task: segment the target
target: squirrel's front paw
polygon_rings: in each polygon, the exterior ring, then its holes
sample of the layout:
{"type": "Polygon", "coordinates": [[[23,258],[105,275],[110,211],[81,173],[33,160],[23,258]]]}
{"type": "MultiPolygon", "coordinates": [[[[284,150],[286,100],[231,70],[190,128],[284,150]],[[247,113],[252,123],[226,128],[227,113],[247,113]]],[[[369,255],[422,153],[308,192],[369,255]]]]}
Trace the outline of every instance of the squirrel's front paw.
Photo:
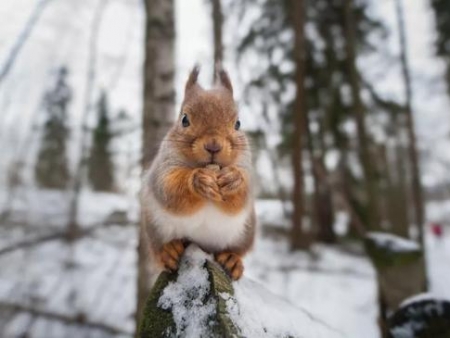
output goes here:
{"type": "Polygon", "coordinates": [[[199,168],[194,172],[193,177],[192,185],[194,190],[200,195],[210,200],[217,201],[222,201],[222,196],[220,193],[219,187],[217,183],[216,173],[214,170],[207,168],[199,168]]]}
{"type": "Polygon", "coordinates": [[[180,258],[184,252],[185,248],[183,242],[180,240],[172,240],[171,242],[164,244],[160,252],[160,259],[162,264],[165,269],[173,271],[177,270],[180,258]]]}
{"type": "Polygon", "coordinates": [[[244,178],[240,170],[234,166],[229,166],[221,169],[217,176],[217,183],[219,187],[221,194],[226,196],[235,193],[241,186],[244,181],[244,178]]]}
{"type": "Polygon", "coordinates": [[[244,269],[241,257],[237,254],[230,252],[224,252],[215,255],[215,259],[224,269],[233,280],[237,280],[241,278],[243,274],[244,269]]]}

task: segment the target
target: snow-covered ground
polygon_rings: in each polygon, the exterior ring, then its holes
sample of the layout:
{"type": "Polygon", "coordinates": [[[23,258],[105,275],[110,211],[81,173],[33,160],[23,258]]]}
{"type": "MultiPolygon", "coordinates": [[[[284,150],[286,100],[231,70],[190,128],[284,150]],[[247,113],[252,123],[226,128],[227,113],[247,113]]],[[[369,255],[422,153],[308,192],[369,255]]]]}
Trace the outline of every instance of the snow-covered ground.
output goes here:
{"type": "MultiPolygon", "coordinates": [[[[64,240],[52,226],[23,226],[2,224],[0,235],[0,329],[1,337],[18,337],[21,332],[29,332],[30,337],[61,337],[61,332],[70,337],[104,337],[131,336],[134,328],[134,315],[136,291],[136,239],[137,229],[130,213],[131,224],[101,224],[111,218],[112,210],[121,211],[127,202],[126,197],[106,194],[86,194],[83,206],[95,200],[100,207],[87,219],[84,236],[71,243],[64,240]],[[44,238],[49,234],[56,234],[56,237],[44,238]],[[21,246],[24,241],[33,244],[21,246]]],[[[245,259],[246,277],[258,282],[276,295],[305,310],[346,337],[378,337],[375,272],[365,255],[347,252],[337,247],[316,246],[311,253],[290,253],[286,242],[282,237],[264,236],[260,230],[254,251],[245,259]]],[[[440,239],[427,236],[428,262],[431,292],[436,297],[450,299],[450,276],[448,263],[450,259],[450,231],[440,239]]],[[[274,224],[264,215],[276,215],[281,213],[279,202],[264,200],[257,203],[258,216],[262,224],[274,224]]]]}
{"type": "Polygon", "coordinates": [[[311,255],[304,253],[289,253],[287,243],[283,240],[276,240],[261,238],[257,242],[255,252],[247,259],[246,274],[261,283],[274,293],[307,310],[322,321],[342,333],[344,337],[378,337],[376,299],[376,285],[374,271],[366,257],[355,256],[333,248],[317,246],[311,255]]]}

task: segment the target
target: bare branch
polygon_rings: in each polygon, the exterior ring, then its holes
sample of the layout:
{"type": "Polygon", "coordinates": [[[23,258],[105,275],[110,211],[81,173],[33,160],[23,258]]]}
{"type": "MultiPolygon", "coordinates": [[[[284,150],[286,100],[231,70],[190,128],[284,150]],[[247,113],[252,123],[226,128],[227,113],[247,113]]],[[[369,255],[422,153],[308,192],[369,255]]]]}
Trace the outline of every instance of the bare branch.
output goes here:
{"type": "Polygon", "coordinates": [[[41,16],[45,7],[51,0],[41,0],[35,7],[31,15],[26,23],[24,28],[18,37],[8,56],[6,61],[2,69],[0,69],[0,85],[6,77],[13,66],[15,61],[33,29],[41,16]]]}
{"type": "Polygon", "coordinates": [[[65,315],[57,313],[43,309],[36,309],[31,306],[27,306],[10,302],[0,301],[0,308],[13,311],[22,312],[27,312],[32,315],[35,316],[43,317],[47,319],[54,320],[62,322],[66,324],[82,324],[84,328],[98,329],[112,334],[124,334],[128,335],[131,333],[126,331],[121,328],[113,326],[99,322],[89,320],[84,313],[80,313],[74,316],[65,315]]]}

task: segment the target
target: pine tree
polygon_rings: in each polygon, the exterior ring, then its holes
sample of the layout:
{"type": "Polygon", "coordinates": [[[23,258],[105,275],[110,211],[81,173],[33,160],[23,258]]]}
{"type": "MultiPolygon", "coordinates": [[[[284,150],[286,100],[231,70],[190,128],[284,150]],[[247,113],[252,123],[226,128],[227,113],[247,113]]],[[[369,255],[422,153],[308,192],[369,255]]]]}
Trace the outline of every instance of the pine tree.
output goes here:
{"type": "Polygon", "coordinates": [[[66,67],[62,67],[58,70],[55,85],[44,95],[43,106],[47,116],[45,122],[43,135],[35,169],[35,178],[39,186],[44,188],[65,189],[70,179],[70,175],[67,162],[66,149],[66,144],[68,132],[65,122],[67,114],[68,104],[70,103],[72,92],[66,81],[68,73],[66,67]]]}
{"type": "MultiPolygon", "coordinates": [[[[354,67],[356,56],[375,52],[376,48],[367,37],[372,33],[385,34],[382,25],[368,16],[368,5],[364,0],[348,4],[351,13],[353,41],[350,50],[346,41],[348,37],[348,14],[344,0],[326,2],[305,1],[307,33],[313,31],[315,35],[305,34],[305,102],[307,123],[305,122],[307,141],[302,144],[308,152],[315,184],[314,209],[319,228],[324,227],[319,233],[331,232],[332,217],[321,218],[316,215],[332,214],[332,210],[320,210],[324,205],[331,206],[330,199],[324,204],[319,202],[329,191],[328,183],[317,175],[314,165],[324,163],[325,155],[331,150],[338,150],[350,200],[359,217],[366,224],[378,224],[377,218],[371,212],[375,203],[369,203],[371,198],[376,198],[373,187],[377,184],[377,173],[370,172],[371,187],[354,174],[349,164],[360,147],[353,135],[347,132],[343,127],[354,120],[357,112],[364,112],[364,102],[359,102],[358,111],[349,99],[349,89],[353,88],[353,97],[358,100],[363,87],[360,83],[361,72],[354,67]],[[311,125],[317,126],[314,130],[310,129],[311,125]],[[349,50],[354,54],[349,56],[349,50]]],[[[283,140],[280,146],[280,153],[288,154],[292,152],[292,138],[295,134],[294,121],[294,103],[283,95],[295,82],[295,73],[290,66],[295,64],[295,55],[293,41],[293,28],[289,18],[292,9],[290,1],[264,0],[262,4],[262,14],[250,26],[248,33],[242,37],[237,49],[240,56],[255,49],[261,59],[267,56],[261,64],[267,64],[266,68],[256,75],[249,84],[248,90],[253,92],[246,97],[255,97],[254,92],[260,90],[261,96],[257,99],[276,106],[283,120],[282,134],[283,140]]],[[[364,134],[364,156],[359,157],[361,163],[369,158],[373,150],[373,141],[369,132],[359,129],[358,135],[364,134]]],[[[251,0],[234,4],[242,11],[252,6],[251,0]]],[[[359,116],[360,125],[364,125],[366,116],[359,116]]]]}
{"type": "Polygon", "coordinates": [[[112,136],[109,123],[109,110],[107,96],[105,92],[102,92],[97,105],[97,125],[93,132],[92,145],[90,151],[88,166],[88,178],[90,183],[94,190],[101,191],[112,191],[114,188],[114,169],[111,157],[111,153],[109,149],[112,136]]]}
{"type": "Polygon", "coordinates": [[[436,47],[436,54],[444,60],[446,64],[446,79],[449,96],[450,94],[450,2],[447,0],[431,0],[431,5],[433,10],[435,14],[436,30],[437,34],[436,47]]]}

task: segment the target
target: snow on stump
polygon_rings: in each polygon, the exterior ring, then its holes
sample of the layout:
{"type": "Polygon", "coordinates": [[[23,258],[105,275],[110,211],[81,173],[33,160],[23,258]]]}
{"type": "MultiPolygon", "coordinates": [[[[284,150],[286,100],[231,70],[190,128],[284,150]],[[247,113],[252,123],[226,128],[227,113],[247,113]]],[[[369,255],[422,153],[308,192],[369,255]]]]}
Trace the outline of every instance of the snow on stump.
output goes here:
{"type": "Polygon", "coordinates": [[[405,338],[409,337],[422,338],[450,338],[450,301],[436,299],[420,295],[404,302],[399,309],[389,320],[389,338],[405,338]]]}
{"type": "Polygon", "coordinates": [[[391,234],[376,232],[371,232],[366,235],[365,242],[366,251],[377,271],[377,278],[380,308],[380,324],[382,331],[386,333],[386,321],[389,315],[395,312],[403,301],[412,296],[423,292],[426,284],[423,253],[417,243],[391,234]]]}
{"type": "Polygon", "coordinates": [[[303,310],[296,308],[285,301],[272,294],[258,284],[244,278],[237,282],[232,283],[229,278],[211,257],[192,244],[186,251],[181,261],[179,270],[175,273],[163,272],[156,282],[145,305],[140,326],[139,338],[160,337],[292,337],[331,338],[344,336],[303,310]]]}

